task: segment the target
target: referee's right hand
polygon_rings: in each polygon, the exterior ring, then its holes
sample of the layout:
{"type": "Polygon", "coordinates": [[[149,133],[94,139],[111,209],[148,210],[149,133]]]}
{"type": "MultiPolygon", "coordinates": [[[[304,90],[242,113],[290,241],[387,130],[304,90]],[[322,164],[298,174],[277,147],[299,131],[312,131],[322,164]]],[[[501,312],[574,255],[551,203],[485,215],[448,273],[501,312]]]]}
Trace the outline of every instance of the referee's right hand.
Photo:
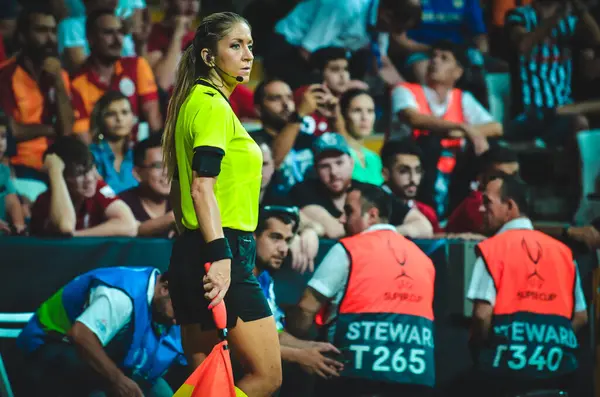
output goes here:
{"type": "Polygon", "coordinates": [[[203,279],[204,289],[206,292],[204,296],[208,300],[210,300],[209,309],[211,309],[222,301],[229,288],[231,280],[231,259],[223,259],[218,261],[212,262],[208,272],[203,279]]]}

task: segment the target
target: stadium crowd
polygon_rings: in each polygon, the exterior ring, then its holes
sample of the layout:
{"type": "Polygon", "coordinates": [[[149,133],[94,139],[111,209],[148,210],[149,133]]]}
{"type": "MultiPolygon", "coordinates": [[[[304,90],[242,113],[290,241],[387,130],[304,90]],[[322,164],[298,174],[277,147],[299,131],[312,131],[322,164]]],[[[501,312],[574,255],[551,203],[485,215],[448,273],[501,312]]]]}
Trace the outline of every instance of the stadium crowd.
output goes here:
{"type": "MultiPolygon", "coordinates": [[[[0,12],[0,235],[47,238],[107,237],[176,238],[176,217],[168,197],[172,188],[163,163],[162,133],[178,64],[186,48],[193,43],[198,20],[213,12],[236,11],[252,25],[254,70],[249,85],[239,85],[227,101],[262,151],[261,216],[255,235],[257,243],[257,276],[277,321],[284,364],[282,395],[305,395],[286,387],[286,373],[302,372],[324,379],[343,376],[344,363],[333,339],[317,342],[300,339],[308,332],[307,313],[327,324],[327,304],[338,305],[348,280],[345,251],[333,247],[321,266],[316,261],[321,239],[341,240],[384,223],[409,240],[446,238],[482,241],[515,219],[526,216],[532,221],[519,229],[535,229],[584,251],[600,250],[600,218],[575,216],[589,200],[584,185],[581,135],[598,126],[600,109],[596,88],[600,79],[600,5],[582,0],[255,0],[237,1],[164,0],[154,5],[142,0],[11,0],[0,12]],[[314,274],[297,309],[286,317],[277,305],[270,274],[285,265],[302,274],[314,274]],[[494,188],[511,195],[518,208],[493,231],[486,217],[493,209],[494,188]],[[356,229],[350,222],[357,194],[378,211],[378,218],[356,229]],[[511,94],[501,97],[492,82],[496,76],[508,76],[502,88],[511,94]],[[334,275],[345,272],[346,280],[331,281],[334,275]],[[517,197],[533,195],[533,191],[543,191],[532,200],[517,197]],[[548,219],[562,226],[548,226],[548,219]]],[[[482,265],[475,268],[468,299],[494,303],[483,287],[482,265]]],[[[573,274],[575,315],[587,312],[578,271],[573,274]]],[[[111,341],[93,324],[88,326],[104,346],[111,341]]],[[[163,388],[141,387],[147,395],[169,395],[163,388]]],[[[317,385],[317,395],[334,395],[330,385],[317,385]]],[[[573,321],[575,331],[586,323],[588,315],[573,321]]],[[[401,395],[423,395],[431,390],[416,389],[401,395]]],[[[116,388],[115,395],[135,395],[116,388]]],[[[76,360],[67,367],[75,372],[76,360]]],[[[347,391],[361,389],[354,383],[347,391]]]]}

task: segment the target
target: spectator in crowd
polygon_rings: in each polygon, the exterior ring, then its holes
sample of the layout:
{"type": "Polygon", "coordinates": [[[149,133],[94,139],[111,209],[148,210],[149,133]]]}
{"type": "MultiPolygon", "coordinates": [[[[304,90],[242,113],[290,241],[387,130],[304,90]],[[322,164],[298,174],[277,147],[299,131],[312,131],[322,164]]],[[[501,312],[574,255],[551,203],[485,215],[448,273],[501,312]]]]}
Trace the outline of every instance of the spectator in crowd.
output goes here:
{"type": "Polygon", "coordinates": [[[157,88],[152,71],[147,61],[140,57],[120,57],[123,40],[121,20],[109,9],[95,10],[86,17],[86,30],[91,52],[85,63],[74,77],[72,81],[73,91],[73,101],[76,120],[74,128],[75,133],[84,133],[89,131],[91,112],[97,101],[109,90],[119,91],[129,99],[135,116],[142,120],[147,121],[151,132],[159,131],[162,127],[162,118],[159,108],[157,88]]]}
{"type": "Polygon", "coordinates": [[[50,146],[45,156],[44,167],[49,177],[49,190],[38,197],[32,209],[32,216],[30,228],[31,234],[39,236],[57,235],[78,236],[135,236],[137,232],[137,224],[129,207],[117,197],[113,190],[100,179],[94,166],[92,154],[84,143],[76,137],[61,137],[50,146]]]}
{"type": "Polygon", "coordinates": [[[161,22],[153,24],[148,41],[148,61],[154,73],[158,87],[167,93],[171,93],[175,78],[175,71],[184,49],[193,42],[195,31],[193,27],[193,23],[200,7],[199,0],[169,0],[165,3],[164,18],[161,22]]]}
{"type": "Polygon", "coordinates": [[[120,193],[120,197],[131,209],[138,223],[138,236],[147,237],[157,237],[170,238],[174,236],[175,228],[175,217],[168,199],[171,187],[162,160],[161,136],[154,135],[140,142],[135,146],[133,154],[134,165],[133,174],[140,181],[138,186],[120,193]]]}
{"type": "Polygon", "coordinates": [[[350,148],[350,153],[354,163],[354,167],[352,175],[352,179],[358,181],[378,185],[383,184],[382,167],[382,163],[380,157],[375,153],[364,146],[364,140],[373,134],[375,121],[375,103],[368,91],[360,89],[350,89],[341,96],[339,105],[340,109],[342,130],[350,148]]]}
{"type": "Polygon", "coordinates": [[[101,395],[169,397],[173,395],[173,391],[162,376],[175,364],[184,364],[180,330],[175,324],[173,308],[170,296],[168,273],[160,274],[158,269],[147,267],[138,268],[110,267],[90,271],[79,276],[67,284],[41,305],[18,338],[17,345],[25,357],[28,395],[63,396],[94,396],[101,395]]]}
{"type": "Polygon", "coordinates": [[[581,170],[576,136],[577,132],[589,128],[588,120],[573,101],[572,94],[572,78],[574,41],[581,43],[583,48],[597,48],[600,43],[600,28],[582,0],[565,2],[556,0],[547,1],[535,0],[532,4],[514,9],[506,17],[506,27],[515,57],[513,73],[514,112],[518,116],[506,127],[507,139],[516,140],[530,140],[540,136],[547,145],[565,145],[566,166],[562,175],[566,180],[569,210],[575,212],[580,200],[581,170]],[[538,54],[553,54],[553,56],[542,56],[538,54]]]}
{"type": "Polygon", "coordinates": [[[476,250],[478,257],[475,263],[467,296],[473,303],[473,318],[470,336],[470,344],[474,357],[477,371],[468,386],[474,390],[467,394],[463,383],[461,395],[480,396],[482,390],[492,397],[520,394],[539,390],[556,389],[563,390],[570,396],[578,366],[578,342],[575,333],[583,327],[588,320],[586,300],[581,286],[581,279],[571,251],[566,245],[540,232],[533,230],[533,225],[528,216],[528,203],[526,186],[518,177],[499,174],[490,178],[484,189],[484,227],[490,238],[478,244],[476,250]],[[540,336],[528,333],[505,332],[521,328],[526,329],[546,329],[540,336]],[[546,365],[540,365],[531,359],[536,352],[548,352],[541,356],[547,359],[546,365]],[[560,351],[561,360],[552,360],[552,351],[560,351]]]}
{"type": "Polygon", "coordinates": [[[135,120],[128,98],[118,91],[109,91],[101,97],[95,105],[91,117],[91,132],[93,142],[89,147],[93,155],[97,171],[104,181],[118,194],[125,190],[135,187],[138,183],[132,172],[134,163],[133,159],[132,136],[135,120]]]}
{"type": "Polygon", "coordinates": [[[398,234],[394,225],[389,224],[392,198],[379,187],[366,184],[351,189],[345,199],[343,223],[349,235],[331,248],[314,274],[297,306],[290,314],[289,329],[295,336],[302,337],[306,334],[322,307],[326,307],[324,335],[345,354],[339,357],[348,360],[338,377],[331,377],[321,392],[323,396],[339,395],[357,397],[380,396],[398,396],[419,397],[432,395],[435,384],[434,331],[433,301],[434,297],[435,268],[432,262],[417,245],[398,234]],[[420,370],[399,371],[395,365],[387,370],[372,363],[385,354],[377,351],[395,351],[395,358],[409,351],[415,352],[415,346],[419,346],[418,365],[411,352],[409,368],[416,364],[420,370]],[[386,329],[404,329],[415,337],[404,338],[382,337],[386,329]]]}
{"type": "MultiPolygon", "coordinates": [[[[327,47],[319,49],[312,54],[310,60],[313,69],[319,73],[318,79],[321,81],[322,87],[326,87],[333,96],[339,98],[347,90],[352,87],[365,89],[369,88],[367,84],[359,80],[351,80],[349,68],[349,59],[350,53],[346,49],[338,47],[327,47]]],[[[335,110],[335,101],[331,101],[330,103],[319,106],[315,112],[310,115],[305,117],[303,121],[306,127],[305,132],[319,136],[326,132],[338,132],[337,120],[335,110]]],[[[294,93],[294,99],[298,107],[301,103],[305,92],[311,86],[307,85],[297,89],[294,93]]]]}
{"type": "Polygon", "coordinates": [[[255,138],[261,135],[271,147],[276,172],[273,183],[278,194],[286,194],[297,183],[303,180],[306,172],[313,164],[313,160],[311,148],[315,138],[310,129],[304,121],[311,114],[316,110],[319,102],[328,100],[331,96],[320,91],[321,85],[315,85],[305,92],[303,99],[297,109],[295,105],[292,91],[288,84],[281,80],[276,79],[263,81],[256,89],[254,95],[254,102],[264,129],[250,134],[255,138]]]}
{"type": "Polygon", "coordinates": [[[49,7],[39,4],[28,6],[19,14],[17,36],[21,49],[20,53],[2,65],[0,69],[0,106],[9,119],[9,126],[17,145],[17,154],[11,160],[18,178],[45,180],[41,172],[43,155],[48,146],[48,139],[70,134],[73,126],[73,111],[70,99],[70,83],[67,73],[61,69],[60,61],[56,57],[56,21],[49,7]]]}
{"type": "Polygon", "coordinates": [[[290,247],[299,226],[300,219],[297,208],[283,207],[274,208],[270,207],[263,207],[257,228],[254,234],[256,241],[256,264],[254,272],[263,291],[275,318],[278,330],[281,347],[281,355],[284,362],[297,364],[304,370],[310,374],[314,374],[323,378],[330,376],[336,376],[344,365],[322,354],[331,352],[339,354],[338,350],[330,343],[301,340],[293,336],[285,330],[285,314],[277,304],[274,289],[274,281],[270,274],[279,270],[290,251],[290,247]]]}
{"type": "Polygon", "coordinates": [[[370,2],[362,0],[351,0],[343,2],[315,0],[302,1],[283,19],[275,25],[275,34],[265,59],[265,66],[268,73],[280,77],[290,84],[293,89],[311,83],[309,56],[320,47],[337,47],[346,48],[353,52],[364,50],[369,55],[367,61],[371,68],[375,65],[379,75],[389,86],[394,86],[403,80],[386,54],[389,41],[388,33],[401,33],[418,22],[420,18],[420,6],[418,0],[382,0],[378,2],[370,2]]]}
{"type": "Polygon", "coordinates": [[[480,1],[476,0],[453,1],[439,0],[430,0],[422,4],[423,9],[421,23],[416,27],[402,34],[392,36],[395,44],[406,59],[405,66],[410,69],[417,82],[426,81],[427,68],[431,46],[442,40],[448,40],[463,47],[469,54],[467,67],[472,68],[473,66],[484,67],[493,71],[506,71],[507,67],[504,62],[488,56],[489,46],[487,33],[480,1]]]}
{"type": "MultiPolygon", "coordinates": [[[[307,179],[293,187],[290,193],[291,200],[301,209],[302,213],[309,221],[319,224],[324,230],[324,235],[329,238],[338,238],[346,235],[343,226],[340,222],[348,189],[363,184],[351,179],[352,171],[354,166],[349,147],[342,135],[327,132],[316,140],[313,148],[317,178],[307,179]]],[[[392,217],[399,233],[414,238],[432,236],[432,226],[420,212],[396,201],[394,205],[392,217]]]]}
{"type": "Polygon", "coordinates": [[[572,104],[572,39],[581,36],[582,41],[595,48],[600,42],[600,29],[581,0],[565,2],[554,0],[547,1],[535,0],[529,5],[510,10],[506,17],[506,29],[516,58],[513,64],[513,99],[514,113],[518,115],[506,129],[507,138],[515,140],[527,140],[540,137],[550,144],[563,144],[574,135],[576,131],[588,128],[588,121],[583,115],[577,114],[561,115],[560,108],[572,104]],[[555,54],[552,56],[542,56],[538,54],[555,54]],[[548,75],[547,70],[555,71],[548,75]]]}
{"type": "Polygon", "coordinates": [[[383,165],[382,175],[385,182],[382,187],[384,190],[392,195],[410,208],[415,208],[424,215],[431,224],[433,228],[433,233],[440,233],[442,230],[439,225],[439,221],[434,209],[430,206],[420,201],[416,200],[423,175],[423,168],[421,164],[422,151],[415,142],[408,138],[400,141],[396,140],[391,140],[385,143],[381,150],[381,158],[383,165]]]}
{"type": "MultiPolygon", "coordinates": [[[[86,16],[74,16],[63,19],[58,26],[58,50],[67,68],[71,74],[75,73],[83,66],[91,51],[90,39],[87,27],[88,24],[87,19],[91,15],[101,10],[105,10],[115,16],[117,12],[118,0],[83,0],[86,12],[86,16]]],[[[134,42],[132,36],[130,34],[123,36],[122,43],[118,50],[121,55],[130,57],[136,55],[134,42]]]]}
{"type": "Polygon", "coordinates": [[[24,215],[18,195],[12,179],[11,170],[8,165],[1,163],[7,148],[7,130],[5,124],[0,127],[0,235],[5,234],[23,234],[26,230],[24,215]]]}
{"type": "Polygon", "coordinates": [[[449,233],[483,233],[483,197],[481,189],[485,186],[486,182],[492,174],[501,173],[508,175],[518,175],[519,171],[519,164],[517,154],[510,149],[499,146],[493,146],[478,158],[479,170],[474,181],[471,182],[471,190],[469,194],[454,210],[449,217],[445,230],[449,233]]]}
{"type": "MultiPolygon", "coordinates": [[[[324,231],[320,225],[314,222],[309,221],[305,216],[300,216],[299,230],[295,235],[290,246],[292,263],[292,268],[302,273],[306,271],[312,272],[314,270],[315,260],[319,247],[319,236],[323,235],[324,231]]],[[[271,150],[263,136],[255,136],[256,142],[261,149],[263,156],[262,177],[260,199],[261,206],[271,208],[292,208],[291,199],[286,195],[278,194],[271,183],[274,172],[274,168],[271,150]]]]}
{"type": "Polygon", "coordinates": [[[445,216],[448,205],[449,181],[458,157],[464,153],[465,144],[470,145],[477,156],[489,148],[487,138],[502,135],[502,125],[492,119],[491,114],[469,93],[454,87],[462,74],[466,61],[461,51],[457,49],[455,44],[443,40],[432,47],[426,85],[403,83],[392,90],[392,112],[403,122],[407,123],[413,130],[413,136],[423,151],[422,162],[424,176],[420,189],[420,195],[425,203],[434,206],[438,216],[445,216]]]}

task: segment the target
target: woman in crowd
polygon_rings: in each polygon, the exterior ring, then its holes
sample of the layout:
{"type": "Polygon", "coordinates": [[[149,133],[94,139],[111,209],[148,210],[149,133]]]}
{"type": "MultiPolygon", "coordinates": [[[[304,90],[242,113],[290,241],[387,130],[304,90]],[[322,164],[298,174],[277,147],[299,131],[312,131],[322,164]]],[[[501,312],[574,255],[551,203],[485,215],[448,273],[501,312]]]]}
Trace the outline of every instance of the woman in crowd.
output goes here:
{"type": "Polygon", "coordinates": [[[375,119],[375,107],[374,100],[367,91],[360,89],[349,89],[341,96],[340,100],[339,109],[341,114],[342,124],[341,129],[351,149],[351,154],[354,160],[354,166],[352,179],[362,182],[374,184],[380,186],[383,182],[381,158],[374,152],[368,149],[364,145],[364,139],[373,134],[375,119]]]}
{"type": "Polygon", "coordinates": [[[240,390],[251,396],[271,396],[281,385],[281,363],[278,336],[275,323],[267,302],[253,273],[255,257],[255,242],[252,234],[258,222],[262,159],[261,150],[245,130],[231,108],[229,98],[238,83],[248,83],[253,60],[250,26],[245,19],[234,13],[214,13],[205,18],[197,29],[193,44],[186,49],[179,64],[173,95],[169,106],[163,141],[164,161],[173,180],[171,198],[180,234],[174,245],[171,259],[169,287],[177,319],[181,326],[183,348],[192,367],[200,365],[217,341],[210,309],[224,299],[227,305],[229,334],[228,338],[233,351],[241,360],[246,374],[236,383],[240,390]],[[210,270],[205,272],[204,263],[211,263],[210,270]]]}
{"type": "Polygon", "coordinates": [[[92,143],[89,148],[93,155],[98,172],[104,180],[117,194],[138,185],[133,173],[134,162],[131,136],[135,123],[135,118],[128,98],[118,91],[108,91],[95,105],[91,115],[91,127],[92,143]]]}

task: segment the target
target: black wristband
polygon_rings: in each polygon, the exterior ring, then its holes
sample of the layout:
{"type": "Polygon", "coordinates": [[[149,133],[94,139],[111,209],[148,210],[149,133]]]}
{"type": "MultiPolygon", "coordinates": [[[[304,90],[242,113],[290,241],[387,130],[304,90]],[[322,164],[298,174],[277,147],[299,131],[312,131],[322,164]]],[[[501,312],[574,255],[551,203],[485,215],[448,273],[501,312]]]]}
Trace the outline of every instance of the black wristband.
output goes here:
{"type": "Polygon", "coordinates": [[[203,248],[202,256],[210,263],[224,259],[232,259],[233,256],[228,242],[226,238],[220,238],[207,243],[203,248]]]}

